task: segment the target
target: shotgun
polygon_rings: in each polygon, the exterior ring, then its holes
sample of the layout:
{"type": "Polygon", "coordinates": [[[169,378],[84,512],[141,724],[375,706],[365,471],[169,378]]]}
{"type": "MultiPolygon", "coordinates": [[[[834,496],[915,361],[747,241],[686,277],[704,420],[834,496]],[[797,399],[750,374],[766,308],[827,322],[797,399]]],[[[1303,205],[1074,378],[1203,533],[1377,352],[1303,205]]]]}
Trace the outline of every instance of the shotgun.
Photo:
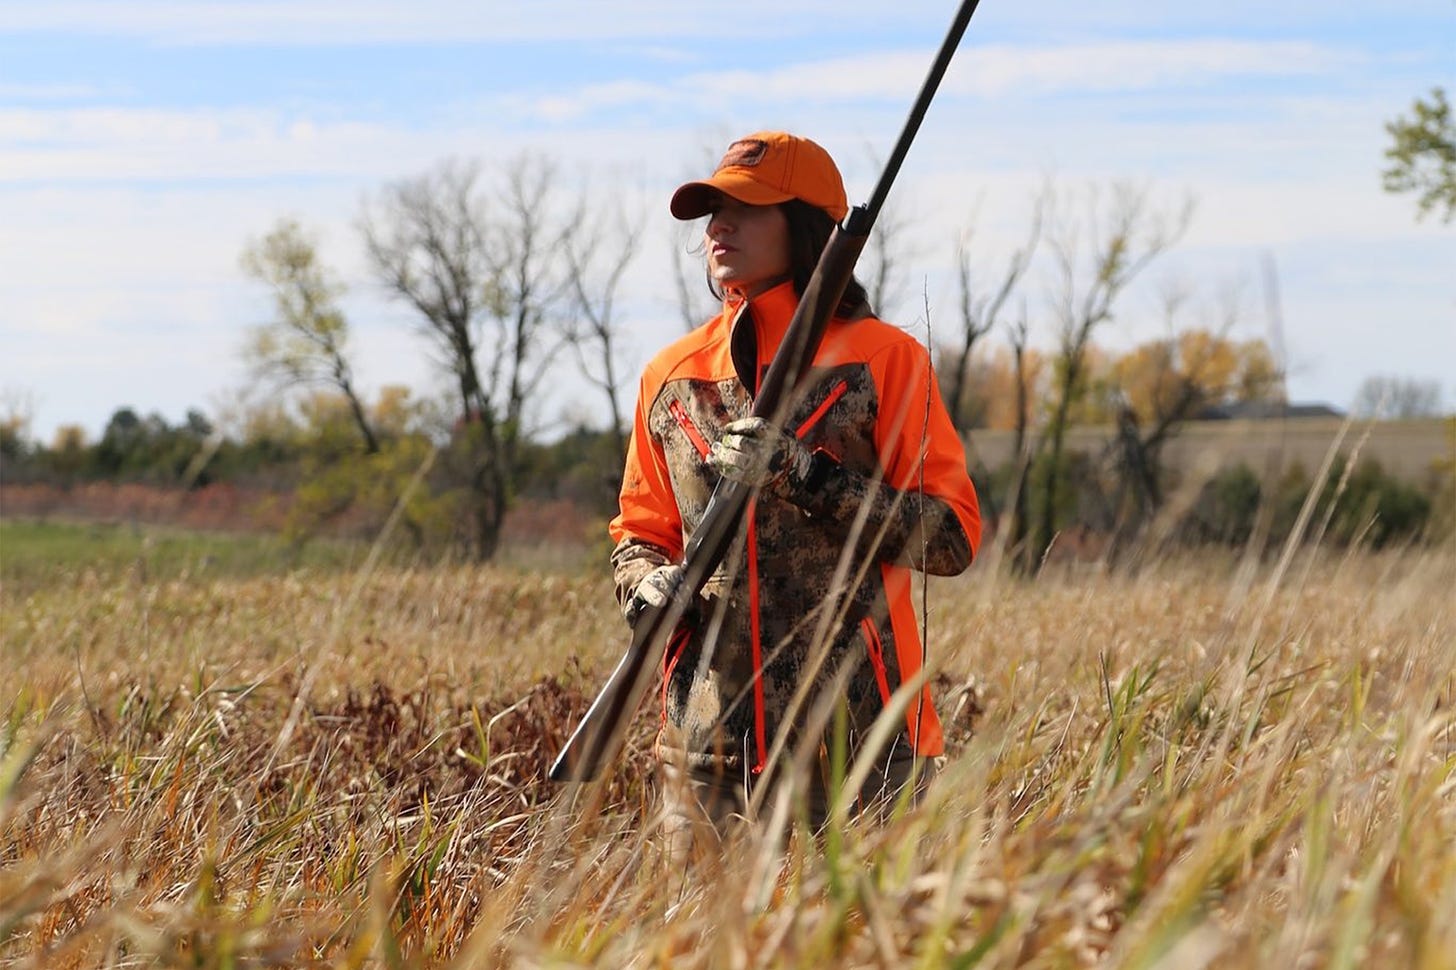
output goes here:
{"type": "MultiPolygon", "coordinates": [[[[590,781],[599,775],[603,764],[616,759],[630,721],[655,678],[671,636],[704,584],[721,562],[739,532],[752,489],[732,480],[721,480],[713,492],[700,523],[686,545],[680,583],[664,605],[647,607],[634,623],[630,645],[549,770],[552,781],[590,781]]],[[[765,374],[751,414],[779,424],[796,387],[807,372],[897,174],[979,0],[963,0],[868,203],[854,207],[830,236],[792,317],[786,333],[765,374]]]]}

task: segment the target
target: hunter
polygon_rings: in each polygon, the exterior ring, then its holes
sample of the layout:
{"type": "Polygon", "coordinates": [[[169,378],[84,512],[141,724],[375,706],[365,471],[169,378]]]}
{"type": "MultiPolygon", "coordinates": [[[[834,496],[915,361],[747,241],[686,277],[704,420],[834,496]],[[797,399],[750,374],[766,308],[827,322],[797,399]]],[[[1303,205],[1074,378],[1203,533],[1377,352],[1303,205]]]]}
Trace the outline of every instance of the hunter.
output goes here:
{"type": "Polygon", "coordinates": [[[848,208],[840,170],[819,144],[784,132],[759,132],[734,141],[711,177],[680,186],[669,207],[681,221],[706,217],[704,243],[709,284],[723,311],[655,355],[642,374],[617,516],[610,523],[616,591],[630,622],[648,605],[661,606],[676,586],[684,550],[721,475],[759,489],[746,518],[746,536],[705,584],[688,620],[675,633],[665,654],[661,728],[655,749],[663,769],[666,824],[673,833],[724,835],[733,818],[745,817],[777,740],[792,756],[810,746],[814,770],[793,789],[812,826],[824,823],[830,808],[828,752],[837,749],[830,733],[807,728],[829,691],[844,705],[848,759],[874,758],[875,769],[854,807],[884,804],[908,785],[918,794],[944,747],[928,685],[909,705],[897,732],[881,750],[866,750],[869,729],[901,683],[916,676],[923,659],[909,570],[952,576],[967,569],[980,544],[981,516],[960,440],[945,410],[926,348],[909,334],[875,317],[860,282],[851,280],[782,429],[750,414],[754,396],[827,239],[848,208]]]}

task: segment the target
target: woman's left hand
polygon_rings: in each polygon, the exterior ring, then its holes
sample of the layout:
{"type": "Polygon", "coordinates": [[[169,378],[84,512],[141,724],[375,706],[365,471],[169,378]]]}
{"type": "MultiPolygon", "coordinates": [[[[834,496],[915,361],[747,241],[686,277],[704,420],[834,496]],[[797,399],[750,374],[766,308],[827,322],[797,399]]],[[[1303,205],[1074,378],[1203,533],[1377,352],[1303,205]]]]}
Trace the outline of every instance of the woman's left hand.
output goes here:
{"type": "Polygon", "coordinates": [[[802,482],[807,477],[812,461],[812,455],[796,438],[775,427],[762,417],[749,417],[732,422],[725,427],[723,436],[711,446],[706,462],[724,477],[754,487],[764,488],[775,486],[791,477],[802,482]]]}

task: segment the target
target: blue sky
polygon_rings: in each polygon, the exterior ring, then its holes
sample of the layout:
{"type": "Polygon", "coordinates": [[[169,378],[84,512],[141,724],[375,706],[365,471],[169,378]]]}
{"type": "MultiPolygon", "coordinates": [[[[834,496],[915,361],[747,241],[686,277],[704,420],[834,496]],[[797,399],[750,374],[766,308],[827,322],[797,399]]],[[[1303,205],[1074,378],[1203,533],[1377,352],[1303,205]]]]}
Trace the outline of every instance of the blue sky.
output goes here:
{"type": "MultiPolygon", "coordinates": [[[[490,166],[530,150],[559,163],[565,189],[613,184],[648,211],[649,237],[623,286],[633,331],[629,372],[679,329],[667,264],[673,236],[665,197],[737,133],[787,126],[817,139],[841,160],[852,200],[862,200],[949,20],[952,2],[754,1],[712,8],[670,0],[587,2],[235,0],[0,0],[0,394],[30,407],[38,439],[71,422],[96,434],[121,404],[179,419],[189,406],[215,412],[247,385],[237,354],[247,328],[267,317],[267,298],[239,272],[238,253],[285,215],[317,231],[323,257],[348,280],[359,372],[367,389],[399,382],[427,390],[437,378],[406,314],[369,283],[355,226],[362,197],[449,157],[477,157],[490,166]]],[[[1068,190],[1117,178],[1140,181],[1170,205],[1186,194],[1198,201],[1190,234],[1125,305],[1103,340],[1114,346],[1157,335],[1154,290],[1176,277],[1213,302],[1222,291],[1243,293],[1239,336],[1265,334],[1258,266],[1266,255],[1277,262],[1293,396],[1347,404],[1364,375],[1390,373],[1441,381],[1449,404],[1456,400],[1456,227],[1415,220],[1413,201],[1380,191],[1384,123],[1437,83],[1456,88],[1456,2],[1424,0],[1368,5],[1233,0],[1220,4],[984,0],[891,200],[914,228],[916,300],[886,313],[912,326],[930,300],[932,326],[948,332],[954,299],[948,283],[953,239],[975,220],[977,255],[989,267],[1019,238],[1035,187],[1049,175],[1068,190]]],[[[542,404],[540,420],[587,414],[593,404],[563,394],[542,404]]],[[[1034,319],[1046,284],[1032,279],[1027,294],[1034,319]]]]}

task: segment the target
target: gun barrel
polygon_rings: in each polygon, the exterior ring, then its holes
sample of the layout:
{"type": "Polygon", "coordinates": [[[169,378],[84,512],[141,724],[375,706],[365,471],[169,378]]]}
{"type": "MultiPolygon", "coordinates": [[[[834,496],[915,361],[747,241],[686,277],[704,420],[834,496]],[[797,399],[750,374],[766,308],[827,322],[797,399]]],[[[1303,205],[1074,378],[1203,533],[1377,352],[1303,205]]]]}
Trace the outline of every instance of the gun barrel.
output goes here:
{"type": "MultiPolygon", "coordinates": [[[[668,641],[696,595],[721,562],[738,533],[752,490],[733,482],[720,482],[685,550],[683,576],[675,595],[665,606],[648,609],[635,623],[631,644],[549,770],[552,781],[587,781],[597,778],[603,765],[617,757],[629,724],[661,666],[668,641]]],[[[752,413],[778,424],[791,405],[794,393],[812,362],[828,324],[840,302],[875,221],[979,0],[963,0],[868,204],[855,207],[828,240],[759,389],[752,413]]]]}

